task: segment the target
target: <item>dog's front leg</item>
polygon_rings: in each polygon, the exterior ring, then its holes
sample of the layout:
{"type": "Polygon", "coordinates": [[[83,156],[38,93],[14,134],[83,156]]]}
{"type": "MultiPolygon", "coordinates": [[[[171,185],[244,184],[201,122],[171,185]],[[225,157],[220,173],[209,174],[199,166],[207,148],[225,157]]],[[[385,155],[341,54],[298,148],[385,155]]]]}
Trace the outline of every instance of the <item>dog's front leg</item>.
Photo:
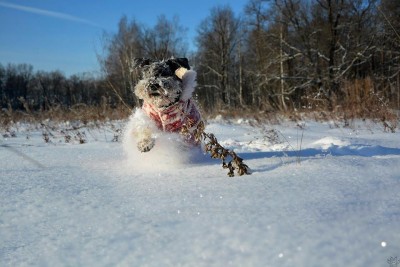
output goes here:
{"type": "Polygon", "coordinates": [[[144,113],[142,109],[137,109],[131,116],[127,125],[124,131],[123,144],[124,142],[124,149],[128,152],[126,153],[131,153],[131,149],[137,149],[142,152],[148,152],[154,147],[155,143],[155,137],[154,135],[157,131],[157,127],[151,119],[144,113]]]}
{"type": "Polygon", "coordinates": [[[142,152],[147,152],[151,150],[154,146],[155,144],[155,140],[151,135],[150,129],[149,131],[144,132],[139,140],[138,139],[137,146],[138,150],[142,152]]]}

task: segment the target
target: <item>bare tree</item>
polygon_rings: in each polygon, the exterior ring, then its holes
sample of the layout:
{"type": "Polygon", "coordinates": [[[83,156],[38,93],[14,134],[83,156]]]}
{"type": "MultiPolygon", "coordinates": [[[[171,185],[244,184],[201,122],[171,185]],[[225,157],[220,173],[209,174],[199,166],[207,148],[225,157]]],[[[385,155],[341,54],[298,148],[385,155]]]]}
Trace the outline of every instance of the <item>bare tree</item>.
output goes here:
{"type": "Polygon", "coordinates": [[[26,64],[17,64],[19,65],[12,64],[8,64],[5,70],[4,84],[3,95],[4,101],[13,108],[18,109],[23,108],[23,104],[28,97],[28,93],[29,83],[33,75],[33,66],[26,64]]]}
{"type": "Polygon", "coordinates": [[[137,78],[133,69],[133,64],[132,59],[143,55],[144,51],[142,43],[143,35],[143,28],[134,20],[129,22],[127,17],[123,16],[120,21],[118,27],[118,32],[112,35],[104,33],[104,56],[99,56],[99,61],[106,79],[108,86],[119,100],[122,103],[128,108],[138,104],[138,102],[133,93],[137,78]]]}
{"type": "Polygon", "coordinates": [[[133,19],[130,23],[125,15],[121,19],[118,26],[118,33],[113,35],[104,34],[104,56],[99,56],[99,60],[106,78],[108,87],[110,88],[124,106],[128,108],[139,105],[139,100],[135,97],[134,88],[138,79],[138,74],[134,69],[132,60],[136,57],[147,57],[161,59],[168,58],[172,56],[185,56],[186,48],[182,35],[186,31],[180,26],[177,16],[171,22],[164,16],[160,16],[156,25],[152,28],[142,26],[133,19]]]}
{"type": "Polygon", "coordinates": [[[374,66],[374,70],[379,78],[384,88],[387,88],[386,92],[386,96],[393,101],[398,109],[400,109],[400,29],[400,2],[396,0],[381,0],[377,10],[379,10],[377,18],[381,30],[379,36],[378,51],[373,59],[374,66]]]}
{"type": "Polygon", "coordinates": [[[203,90],[202,94],[207,94],[206,98],[219,104],[227,106],[234,106],[234,100],[238,98],[238,86],[234,82],[240,75],[235,67],[237,47],[241,38],[241,23],[240,19],[236,17],[228,5],[223,7],[216,7],[211,10],[211,14],[199,25],[197,38],[198,48],[198,65],[197,67],[202,74],[199,77],[199,85],[203,90]]]}
{"type": "Polygon", "coordinates": [[[0,62],[0,108],[5,108],[7,104],[6,96],[5,91],[6,72],[6,71],[2,64],[0,62]]]}
{"type": "Polygon", "coordinates": [[[152,28],[146,28],[144,31],[142,44],[144,52],[143,56],[151,58],[160,60],[169,58],[173,56],[178,57],[182,57],[186,56],[187,50],[187,45],[184,41],[184,39],[187,29],[179,25],[179,18],[175,16],[170,22],[164,14],[158,17],[156,25],[152,28]]]}

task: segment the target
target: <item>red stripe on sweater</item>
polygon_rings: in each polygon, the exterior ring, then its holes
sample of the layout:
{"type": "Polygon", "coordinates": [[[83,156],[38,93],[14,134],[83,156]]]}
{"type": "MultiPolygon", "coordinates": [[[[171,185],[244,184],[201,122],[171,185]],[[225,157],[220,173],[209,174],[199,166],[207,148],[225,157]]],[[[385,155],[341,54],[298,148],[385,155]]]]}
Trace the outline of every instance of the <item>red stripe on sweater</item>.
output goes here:
{"type": "MultiPolygon", "coordinates": [[[[193,100],[191,99],[185,101],[181,101],[171,106],[164,109],[158,109],[149,103],[144,102],[142,108],[146,113],[156,124],[159,129],[164,131],[171,132],[180,132],[183,126],[186,125],[189,129],[194,126],[196,126],[201,119],[201,116],[193,100]]],[[[192,136],[188,139],[193,139],[194,142],[194,137],[192,136]]]]}

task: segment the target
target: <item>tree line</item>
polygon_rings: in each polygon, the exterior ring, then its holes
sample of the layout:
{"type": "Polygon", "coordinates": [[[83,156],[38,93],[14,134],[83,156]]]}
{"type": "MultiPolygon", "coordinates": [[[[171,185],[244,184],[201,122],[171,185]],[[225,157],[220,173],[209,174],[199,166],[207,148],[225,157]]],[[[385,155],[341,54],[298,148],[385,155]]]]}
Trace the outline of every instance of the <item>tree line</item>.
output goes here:
{"type": "Polygon", "coordinates": [[[385,99],[399,108],[400,74],[400,36],[397,29],[400,29],[400,2],[395,0],[316,0],[312,1],[300,0],[252,0],[247,4],[243,18],[236,17],[229,7],[218,7],[213,9],[210,15],[199,27],[197,41],[199,45],[196,57],[197,68],[199,73],[199,93],[202,104],[210,108],[251,107],[266,111],[271,110],[315,109],[319,107],[332,110],[366,102],[378,104],[379,100],[385,99]]]}
{"type": "Polygon", "coordinates": [[[86,75],[75,75],[67,78],[59,72],[33,72],[32,67],[27,64],[0,66],[0,105],[4,107],[44,110],[54,104],[69,106],[81,103],[96,105],[103,103],[130,108],[140,105],[133,92],[139,77],[133,67],[133,57],[143,57],[165,59],[172,57],[188,57],[191,64],[198,73],[198,86],[195,92],[197,98],[204,110],[213,111],[244,109],[263,112],[277,111],[328,109],[332,111],[359,106],[362,111],[376,105],[400,109],[400,29],[400,1],[393,0],[249,0],[241,15],[235,14],[229,6],[215,6],[197,28],[196,51],[189,51],[184,28],[177,17],[169,19],[162,14],[153,27],[147,27],[125,16],[120,19],[117,33],[105,33],[103,37],[103,53],[98,56],[103,76],[96,78],[86,75]]]}
{"type": "Polygon", "coordinates": [[[112,95],[106,87],[103,80],[87,73],[73,75],[67,78],[61,71],[38,71],[34,72],[32,65],[26,64],[8,64],[4,66],[0,64],[0,104],[3,109],[21,110],[30,111],[46,111],[57,106],[67,107],[68,108],[78,104],[93,105],[99,105],[103,102],[113,98],[112,95]]]}

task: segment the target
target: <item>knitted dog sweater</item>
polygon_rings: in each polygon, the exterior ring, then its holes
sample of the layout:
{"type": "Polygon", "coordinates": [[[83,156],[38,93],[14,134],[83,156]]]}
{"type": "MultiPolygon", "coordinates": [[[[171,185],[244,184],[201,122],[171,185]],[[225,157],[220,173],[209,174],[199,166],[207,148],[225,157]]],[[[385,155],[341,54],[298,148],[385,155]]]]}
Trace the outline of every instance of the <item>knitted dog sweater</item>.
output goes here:
{"type": "Polygon", "coordinates": [[[181,100],[174,104],[166,108],[157,108],[150,104],[151,103],[144,102],[142,108],[147,115],[154,121],[159,129],[166,132],[175,132],[180,133],[183,126],[185,126],[188,128],[190,135],[185,137],[190,143],[197,144],[194,137],[192,133],[194,129],[196,129],[201,120],[201,116],[199,111],[193,99],[190,98],[186,100],[181,100]]]}

